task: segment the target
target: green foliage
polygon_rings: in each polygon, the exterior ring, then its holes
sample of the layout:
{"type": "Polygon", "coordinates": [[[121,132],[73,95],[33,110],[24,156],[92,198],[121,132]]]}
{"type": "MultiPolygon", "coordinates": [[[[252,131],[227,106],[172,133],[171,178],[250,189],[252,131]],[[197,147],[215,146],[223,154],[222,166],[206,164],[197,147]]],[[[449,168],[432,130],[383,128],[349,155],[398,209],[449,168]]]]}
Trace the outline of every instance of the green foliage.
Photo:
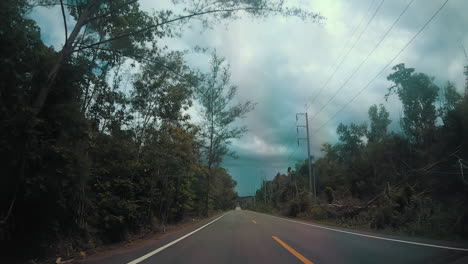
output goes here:
{"type": "Polygon", "coordinates": [[[0,246],[13,256],[34,257],[45,255],[60,255],[86,249],[102,242],[124,240],[129,234],[146,230],[164,231],[166,225],[205,211],[232,209],[236,203],[235,182],[227,172],[219,166],[224,155],[233,153],[228,148],[231,139],[240,137],[246,128],[230,126],[234,121],[245,116],[254,107],[251,102],[235,104],[236,87],[229,83],[229,69],[220,58],[213,56],[212,71],[208,74],[197,73],[186,65],[183,52],[171,51],[160,43],[162,38],[176,36],[190,20],[197,19],[206,26],[221,19],[235,19],[242,12],[257,18],[275,14],[319,21],[322,16],[285,5],[282,1],[199,1],[172,1],[178,7],[158,10],[150,14],[141,10],[138,1],[112,0],[59,1],[51,0],[21,0],[0,2],[0,66],[3,70],[0,74],[0,156],[3,170],[0,179],[0,246]],[[60,6],[68,11],[74,20],[70,28],[70,19],[63,21],[65,30],[64,44],[58,52],[41,42],[39,27],[26,15],[37,6],[48,7],[60,6]],[[210,129],[192,124],[186,111],[191,107],[193,98],[199,100],[211,125],[210,129]],[[206,175],[211,176],[212,183],[206,184],[206,175]],[[210,144],[205,140],[210,133],[210,144]],[[211,151],[205,152],[208,144],[211,151]]]}
{"type": "Polygon", "coordinates": [[[334,200],[334,190],[330,187],[326,187],[324,190],[326,197],[328,203],[332,203],[334,200]]]}
{"type": "Polygon", "coordinates": [[[210,186],[212,190],[210,199],[212,200],[213,204],[213,209],[216,210],[234,209],[236,205],[237,201],[237,193],[233,191],[237,183],[232,179],[225,169],[221,168],[213,169],[213,174],[212,172],[213,179],[210,186]]]}
{"type": "Polygon", "coordinates": [[[229,155],[234,157],[235,153],[229,150],[228,146],[230,145],[232,139],[240,138],[246,130],[246,126],[234,126],[233,124],[236,120],[244,118],[246,114],[253,110],[255,104],[250,101],[242,103],[235,103],[234,99],[237,94],[237,86],[230,84],[230,74],[229,65],[225,65],[225,60],[213,53],[211,61],[211,72],[205,76],[197,90],[197,97],[202,108],[201,115],[202,119],[200,137],[202,148],[201,153],[205,164],[208,169],[206,176],[206,190],[205,213],[207,216],[209,208],[212,176],[213,173],[212,168],[220,165],[224,156],[229,155]]]}
{"type": "Polygon", "coordinates": [[[396,220],[394,214],[394,209],[396,206],[394,202],[387,196],[383,196],[385,197],[379,202],[378,206],[371,211],[371,218],[372,220],[370,224],[371,228],[379,229],[383,229],[387,226],[391,225],[395,226],[395,222],[396,220]]]}
{"type": "Polygon", "coordinates": [[[380,142],[384,139],[387,134],[388,125],[391,123],[388,112],[381,103],[378,108],[377,105],[373,105],[369,108],[368,112],[370,121],[370,130],[367,135],[370,142],[380,142]]]}
{"type": "Polygon", "coordinates": [[[389,89],[389,92],[386,97],[393,93],[397,94],[403,105],[404,116],[401,120],[402,129],[408,137],[411,140],[418,144],[423,144],[424,140],[428,141],[427,134],[432,134],[435,126],[436,117],[436,109],[434,104],[438,95],[439,87],[434,84],[434,79],[422,73],[414,73],[414,68],[406,68],[404,64],[399,64],[393,67],[394,73],[391,74],[386,78],[395,84],[389,89]]]}
{"type": "Polygon", "coordinates": [[[342,141],[345,144],[341,145],[340,152],[342,159],[351,159],[355,157],[358,153],[363,144],[363,140],[367,133],[367,125],[363,124],[359,125],[352,123],[349,125],[345,125],[340,123],[337,128],[337,133],[341,142],[342,141]]]}
{"type": "Polygon", "coordinates": [[[221,163],[223,155],[234,155],[234,153],[230,152],[227,147],[232,139],[239,138],[247,129],[243,126],[239,127],[233,126],[233,122],[246,116],[246,114],[253,110],[255,104],[249,100],[242,103],[235,103],[235,97],[237,94],[237,86],[230,84],[230,74],[229,65],[226,65],[224,58],[221,58],[214,53],[211,60],[211,71],[197,91],[197,96],[202,107],[202,116],[203,120],[201,134],[201,139],[204,145],[204,149],[203,154],[206,161],[207,167],[217,166],[221,163]]]}
{"type": "Polygon", "coordinates": [[[296,197],[288,201],[287,202],[284,206],[283,210],[282,210],[284,215],[292,217],[295,217],[302,213],[303,213],[309,210],[311,203],[309,198],[307,194],[301,194],[300,196],[296,196],[296,197]]]}
{"type": "Polygon", "coordinates": [[[387,78],[394,83],[389,94],[396,93],[403,104],[404,109],[401,120],[403,135],[387,131],[390,124],[389,114],[383,105],[372,105],[368,110],[370,125],[368,132],[366,124],[358,125],[354,123],[348,125],[340,124],[337,131],[340,142],[333,144],[325,143],[322,147],[323,156],[314,162],[315,174],[317,178],[317,203],[306,203],[305,195],[308,191],[307,161],[296,164],[296,171],[292,171],[285,175],[278,174],[272,181],[265,182],[257,192],[257,201],[266,196],[264,208],[268,208],[272,211],[278,211],[284,215],[301,217],[329,222],[348,227],[362,227],[389,230],[414,235],[441,238],[467,238],[468,181],[460,176],[467,174],[464,165],[468,159],[468,98],[461,96],[450,82],[440,95],[440,105],[438,113],[435,105],[438,94],[438,88],[430,77],[399,64],[387,78]],[[439,126],[435,121],[438,116],[444,121],[439,126]]]}
{"type": "MultiPolygon", "coordinates": [[[[0,4],[0,15],[8,22],[0,24],[0,65],[5,70],[1,73],[0,90],[0,141],[2,145],[0,152],[5,177],[0,177],[0,245],[12,256],[25,258],[68,254],[78,250],[84,250],[104,242],[125,240],[129,234],[146,230],[165,231],[165,226],[202,213],[205,195],[204,176],[207,169],[201,157],[200,128],[193,124],[184,112],[191,106],[193,98],[192,92],[195,76],[185,63],[181,52],[165,52],[156,47],[141,49],[149,39],[171,33],[155,30],[150,34],[132,35],[106,46],[109,50],[87,49],[73,51],[73,56],[60,56],[66,53],[67,44],[61,54],[41,43],[38,25],[25,17],[31,3],[50,4],[52,1],[5,1],[0,4]],[[151,52],[131,77],[124,67],[128,62],[110,48],[128,52],[151,52]],[[133,80],[130,92],[124,92],[125,77],[133,80]],[[38,109],[36,100],[45,89],[45,100],[38,109]],[[18,252],[23,246],[28,250],[18,252]]],[[[106,1],[88,15],[103,16],[89,21],[87,29],[80,31],[81,36],[69,39],[78,50],[85,45],[91,44],[103,37],[109,38],[131,31],[136,32],[155,23],[154,19],[139,10],[137,2],[123,6],[124,1],[106,1]]],[[[235,182],[223,168],[215,168],[213,175],[210,210],[231,210],[236,204],[235,182]]],[[[79,19],[84,16],[90,2],[80,1],[78,7],[69,6],[72,15],[79,19]]],[[[238,106],[234,106],[228,116],[243,115],[238,106]]]]}

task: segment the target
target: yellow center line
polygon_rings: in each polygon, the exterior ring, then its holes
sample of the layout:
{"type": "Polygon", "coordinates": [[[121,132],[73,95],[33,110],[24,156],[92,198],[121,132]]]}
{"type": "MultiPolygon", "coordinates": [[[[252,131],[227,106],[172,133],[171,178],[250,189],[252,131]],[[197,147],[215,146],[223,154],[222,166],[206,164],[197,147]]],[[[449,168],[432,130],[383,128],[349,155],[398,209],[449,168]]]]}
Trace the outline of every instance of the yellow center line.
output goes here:
{"type": "Polygon", "coordinates": [[[252,220],[252,223],[256,224],[258,223],[254,220],[252,220]]]}
{"type": "Polygon", "coordinates": [[[314,263],[310,261],[302,255],[289,246],[276,236],[272,236],[273,239],[275,240],[286,249],[296,257],[304,263],[307,264],[312,264],[314,263]]]}

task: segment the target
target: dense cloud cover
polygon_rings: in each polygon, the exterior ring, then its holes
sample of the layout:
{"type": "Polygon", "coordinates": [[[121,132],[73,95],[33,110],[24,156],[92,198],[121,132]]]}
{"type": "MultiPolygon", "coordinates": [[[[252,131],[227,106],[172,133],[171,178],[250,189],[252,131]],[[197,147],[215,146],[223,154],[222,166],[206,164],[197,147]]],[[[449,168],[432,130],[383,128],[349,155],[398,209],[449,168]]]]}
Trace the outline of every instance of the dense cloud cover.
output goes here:
{"type": "MultiPolygon", "coordinates": [[[[383,0],[335,1],[313,1],[299,0],[293,2],[312,11],[319,12],[327,18],[323,24],[308,23],[295,18],[273,17],[257,20],[243,17],[231,22],[212,26],[204,31],[195,21],[191,27],[182,31],[180,38],[165,40],[170,49],[191,50],[196,46],[208,48],[225,57],[231,66],[233,83],[239,86],[239,100],[249,99],[258,103],[256,108],[243,122],[250,130],[239,140],[234,141],[232,147],[237,153],[238,159],[226,158],[224,165],[238,183],[237,189],[240,195],[251,195],[263,177],[272,178],[277,171],[283,172],[296,161],[306,158],[305,142],[294,152],[297,146],[296,141],[295,114],[304,110],[327,80],[337,64],[337,58],[348,50],[383,0]],[[359,24],[355,35],[351,34],[359,24]]],[[[460,44],[468,47],[467,18],[468,0],[451,0],[414,42],[396,59],[394,64],[404,62],[407,66],[435,77],[437,83],[442,85],[449,80],[455,83],[458,90],[462,91],[464,83],[463,66],[466,62],[460,44]]],[[[317,117],[310,121],[311,131],[322,125],[379,72],[446,0],[435,0],[431,1],[415,0],[401,19],[385,40],[358,72],[317,117]]],[[[383,36],[410,0],[384,1],[374,18],[327,86],[308,109],[309,115],[314,116],[335,93],[383,36]]],[[[372,104],[384,103],[391,115],[393,130],[399,130],[400,103],[393,97],[386,103],[383,97],[390,84],[385,78],[392,70],[387,69],[347,108],[312,136],[311,151],[314,156],[320,156],[320,147],[324,142],[336,142],[336,128],[340,122],[367,122],[367,109],[372,104]]],[[[60,9],[38,9],[30,15],[39,22],[45,42],[60,48],[63,43],[63,32],[60,9]]],[[[202,69],[208,69],[209,54],[192,53],[187,56],[188,65],[202,69]]],[[[147,0],[140,1],[143,8],[149,10],[171,7],[169,1],[158,1],[147,0]]]]}

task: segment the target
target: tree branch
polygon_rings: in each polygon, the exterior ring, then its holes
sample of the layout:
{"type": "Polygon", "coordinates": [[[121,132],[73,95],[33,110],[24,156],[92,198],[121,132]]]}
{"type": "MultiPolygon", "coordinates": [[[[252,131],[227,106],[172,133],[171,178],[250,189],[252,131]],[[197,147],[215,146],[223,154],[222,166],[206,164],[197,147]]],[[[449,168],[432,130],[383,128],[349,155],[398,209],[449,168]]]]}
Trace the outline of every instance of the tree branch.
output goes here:
{"type": "Polygon", "coordinates": [[[121,51],[105,48],[101,48],[93,47],[93,49],[101,50],[105,51],[114,52],[126,57],[147,62],[155,63],[159,65],[172,73],[178,77],[182,79],[195,89],[198,93],[204,94],[198,87],[198,85],[192,82],[190,79],[179,73],[175,70],[163,63],[164,62],[157,61],[133,54],[126,53],[121,51]]]}
{"type": "Polygon", "coordinates": [[[11,202],[8,210],[6,216],[2,219],[0,221],[0,225],[6,224],[11,214],[15,203],[17,198],[18,186],[16,186],[16,189],[13,198],[11,202]]]}
{"type": "Polygon", "coordinates": [[[29,8],[42,7],[51,7],[59,5],[62,5],[72,7],[76,7],[76,5],[69,4],[65,3],[61,3],[62,1],[53,3],[45,4],[27,4],[28,9],[29,8]]]}
{"type": "Polygon", "coordinates": [[[161,26],[175,22],[183,20],[193,18],[191,17],[201,16],[214,13],[227,13],[241,11],[250,11],[263,10],[273,12],[281,12],[282,10],[277,9],[259,8],[255,8],[244,7],[240,8],[222,9],[209,10],[197,13],[193,13],[188,15],[177,17],[160,23],[153,25],[147,27],[136,31],[131,32],[114,37],[101,41],[81,47],[73,51],[78,51],[89,48],[123,38],[142,33],[161,26]]]}
{"type": "MultiPolygon", "coordinates": [[[[111,10],[110,12],[105,13],[101,15],[96,16],[88,19],[85,23],[86,24],[90,22],[107,16],[111,14],[112,14],[111,10]]],[[[129,1],[118,6],[117,9],[123,7],[123,6],[132,4],[138,2],[138,0],[132,0],[130,1],[129,1]]]]}
{"type": "Polygon", "coordinates": [[[63,0],[60,0],[61,9],[62,13],[64,26],[65,36],[65,45],[66,45],[68,38],[68,34],[66,18],[65,11],[64,7],[63,0]]]}

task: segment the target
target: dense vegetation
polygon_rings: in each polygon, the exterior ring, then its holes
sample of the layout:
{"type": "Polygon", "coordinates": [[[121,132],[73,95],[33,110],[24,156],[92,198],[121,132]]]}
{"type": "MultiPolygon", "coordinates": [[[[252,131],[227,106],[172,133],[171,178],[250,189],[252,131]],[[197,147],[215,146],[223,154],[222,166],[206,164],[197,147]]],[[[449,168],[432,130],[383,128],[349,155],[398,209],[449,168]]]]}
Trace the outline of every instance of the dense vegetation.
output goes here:
{"type": "Polygon", "coordinates": [[[121,0],[58,1],[52,0],[7,0],[0,2],[0,121],[0,156],[2,167],[0,182],[0,239],[2,252],[24,258],[67,254],[77,250],[86,250],[102,243],[124,240],[129,234],[147,231],[164,231],[167,224],[178,222],[187,217],[206,215],[213,211],[233,208],[237,194],[233,191],[236,183],[220,165],[224,156],[233,154],[228,147],[230,140],[241,136],[245,128],[231,125],[234,121],[245,116],[255,105],[251,102],[236,103],[236,87],[229,83],[229,68],[222,58],[213,54],[210,72],[205,73],[189,68],[184,59],[185,51],[173,51],[160,40],[176,37],[193,18],[206,28],[215,22],[237,18],[240,13],[254,17],[277,14],[315,20],[322,19],[318,15],[283,6],[282,1],[172,1],[179,13],[169,10],[157,10],[151,14],[141,10],[137,1],[121,0]],[[41,39],[40,29],[27,15],[37,6],[62,8],[65,37],[64,46],[59,50],[46,46],[41,39]],[[198,103],[202,117],[201,123],[192,123],[188,111],[194,102],[198,103]]]}
{"type": "Polygon", "coordinates": [[[397,95],[402,105],[402,113],[400,119],[401,132],[389,131],[390,120],[389,114],[383,105],[372,105],[369,109],[369,123],[358,124],[354,123],[338,125],[337,132],[340,141],[335,144],[323,144],[322,150],[323,156],[312,162],[317,180],[317,203],[308,192],[309,184],[307,162],[297,164],[295,170],[289,170],[287,175],[277,174],[272,181],[265,181],[262,186],[256,193],[256,209],[280,213],[287,216],[310,218],[348,226],[391,230],[411,234],[450,238],[468,238],[468,178],[466,178],[468,162],[468,97],[460,95],[450,81],[440,89],[432,78],[400,63],[387,78],[392,84],[386,97],[397,95]]]}

